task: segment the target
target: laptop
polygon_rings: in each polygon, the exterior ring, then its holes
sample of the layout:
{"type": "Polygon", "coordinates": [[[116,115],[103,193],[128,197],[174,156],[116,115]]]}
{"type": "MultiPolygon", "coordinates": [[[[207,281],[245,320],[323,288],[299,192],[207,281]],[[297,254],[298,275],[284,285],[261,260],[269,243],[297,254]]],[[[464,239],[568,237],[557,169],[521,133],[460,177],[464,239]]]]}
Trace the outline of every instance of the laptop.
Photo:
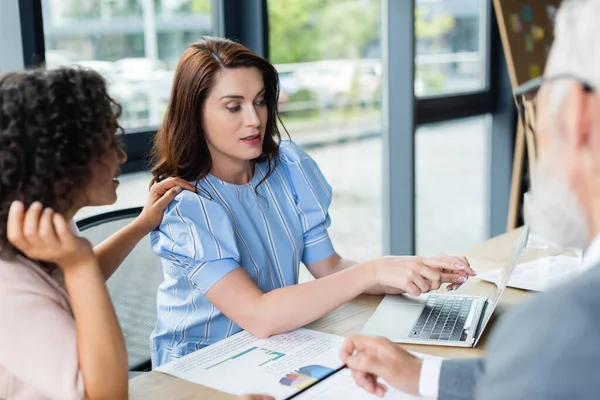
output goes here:
{"type": "Polygon", "coordinates": [[[371,318],[367,323],[361,333],[369,335],[383,336],[395,342],[402,343],[427,344],[441,346],[472,347],[476,346],[497,305],[526,246],[530,230],[525,226],[518,239],[511,257],[502,270],[501,277],[490,294],[486,297],[434,293],[415,297],[406,295],[400,296],[386,296],[371,318]]]}

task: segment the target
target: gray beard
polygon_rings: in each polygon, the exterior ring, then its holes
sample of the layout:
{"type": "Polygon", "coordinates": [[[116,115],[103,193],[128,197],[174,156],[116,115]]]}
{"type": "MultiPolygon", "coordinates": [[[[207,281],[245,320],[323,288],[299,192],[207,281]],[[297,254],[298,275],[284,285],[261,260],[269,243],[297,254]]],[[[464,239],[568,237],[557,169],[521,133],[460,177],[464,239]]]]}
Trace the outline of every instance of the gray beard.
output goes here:
{"type": "Polygon", "coordinates": [[[574,192],[569,186],[563,173],[551,174],[538,161],[534,174],[534,184],[525,205],[525,221],[530,227],[532,233],[540,236],[552,244],[572,249],[582,250],[586,248],[589,243],[589,228],[587,215],[574,192]]]}

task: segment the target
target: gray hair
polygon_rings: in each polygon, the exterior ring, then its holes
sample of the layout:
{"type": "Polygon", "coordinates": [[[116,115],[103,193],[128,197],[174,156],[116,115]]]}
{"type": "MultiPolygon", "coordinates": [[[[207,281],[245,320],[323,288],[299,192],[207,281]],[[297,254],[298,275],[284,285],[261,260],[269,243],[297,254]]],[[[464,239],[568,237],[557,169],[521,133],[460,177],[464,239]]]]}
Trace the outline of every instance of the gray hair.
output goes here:
{"type": "MultiPolygon", "coordinates": [[[[600,0],[564,0],[556,16],[555,27],[555,39],[549,55],[545,74],[550,76],[562,73],[568,73],[584,80],[600,91],[600,0]]],[[[552,108],[557,109],[565,98],[567,82],[561,81],[553,84],[551,104],[552,108]]]]}

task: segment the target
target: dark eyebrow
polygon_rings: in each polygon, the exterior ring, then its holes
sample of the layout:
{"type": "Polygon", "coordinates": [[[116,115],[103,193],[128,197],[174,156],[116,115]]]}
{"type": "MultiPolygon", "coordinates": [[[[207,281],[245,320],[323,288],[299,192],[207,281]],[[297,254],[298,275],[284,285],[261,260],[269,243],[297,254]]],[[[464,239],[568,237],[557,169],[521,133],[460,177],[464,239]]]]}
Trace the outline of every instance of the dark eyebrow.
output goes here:
{"type": "MultiPolygon", "coordinates": [[[[244,96],[238,95],[224,95],[226,96],[222,96],[219,100],[226,99],[244,99],[244,96]]],[[[265,91],[265,87],[264,87],[257,93],[256,97],[265,91]]]]}
{"type": "Polygon", "coordinates": [[[225,98],[234,99],[244,99],[244,96],[238,95],[226,95],[222,97],[218,100],[227,99],[225,98]]]}

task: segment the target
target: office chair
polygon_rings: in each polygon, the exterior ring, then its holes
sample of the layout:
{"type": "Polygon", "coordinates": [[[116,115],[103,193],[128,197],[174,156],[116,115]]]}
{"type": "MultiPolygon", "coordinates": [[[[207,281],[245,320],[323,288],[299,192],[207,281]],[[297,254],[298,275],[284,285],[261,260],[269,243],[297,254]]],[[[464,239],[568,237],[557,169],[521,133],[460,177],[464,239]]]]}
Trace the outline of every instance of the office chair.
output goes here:
{"type": "MultiPolygon", "coordinates": [[[[151,250],[149,236],[145,236],[130,253],[116,272],[109,278],[107,285],[126,343],[130,371],[151,371],[149,335],[155,327],[156,316],[156,296],[157,288],[163,280],[163,274],[160,260],[151,250]]],[[[142,207],[135,207],[100,214],[85,218],[77,222],[77,226],[82,236],[88,239],[95,246],[114,233],[135,219],[142,212],[142,207]]]]}

